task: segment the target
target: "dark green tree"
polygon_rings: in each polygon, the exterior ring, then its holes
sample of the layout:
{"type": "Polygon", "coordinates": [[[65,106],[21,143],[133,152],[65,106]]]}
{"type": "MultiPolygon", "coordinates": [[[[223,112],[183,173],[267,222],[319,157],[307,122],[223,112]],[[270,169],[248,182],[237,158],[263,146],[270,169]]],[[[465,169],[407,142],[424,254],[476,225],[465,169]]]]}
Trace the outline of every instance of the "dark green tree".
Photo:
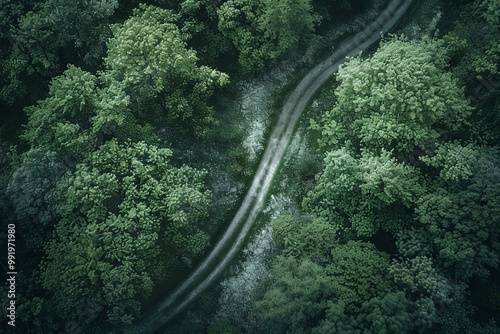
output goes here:
{"type": "Polygon", "coordinates": [[[31,150],[24,154],[22,164],[14,172],[6,189],[6,194],[12,203],[17,220],[18,232],[23,234],[24,248],[34,251],[41,251],[43,243],[47,241],[59,217],[56,211],[57,202],[56,189],[57,184],[68,168],[63,165],[55,152],[45,150],[41,148],[37,148],[31,150]]]}
{"type": "Polygon", "coordinates": [[[112,35],[108,25],[118,5],[118,0],[79,0],[75,1],[53,0],[39,2],[25,1],[21,4],[14,5],[8,1],[5,10],[0,17],[2,21],[1,38],[8,43],[1,60],[3,79],[1,91],[1,98],[8,103],[13,103],[17,97],[27,94],[28,90],[39,89],[30,85],[30,81],[37,79],[36,83],[40,84],[39,79],[46,80],[61,73],[69,63],[95,68],[101,63],[106,51],[106,40],[112,35]]]}
{"type": "Polygon", "coordinates": [[[497,146],[500,142],[500,119],[497,111],[499,106],[500,89],[499,91],[500,79],[499,65],[500,57],[500,26],[498,21],[499,3],[495,0],[478,0],[463,7],[460,18],[456,23],[454,29],[444,37],[450,55],[454,73],[465,85],[467,94],[475,108],[470,121],[471,127],[461,136],[468,136],[487,145],[493,143],[497,146]]]}
{"type": "Polygon", "coordinates": [[[266,61],[275,59],[280,55],[297,46],[301,40],[310,36],[318,19],[312,12],[311,0],[288,0],[280,1],[260,0],[256,1],[246,0],[229,0],[224,3],[217,12],[219,17],[219,30],[232,41],[239,53],[239,62],[246,69],[262,68],[266,61]]]}
{"type": "Polygon", "coordinates": [[[374,297],[383,295],[391,290],[393,285],[389,278],[389,269],[390,263],[388,254],[378,251],[372,243],[357,241],[350,241],[343,245],[339,245],[332,250],[332,260],[326,267],[326,272],[333,281],[336,297],[345,304],[346,311],[350,313],[359,311],[364,302],[369,300],[374,297]]]}
{"type": "Polygon", "coordinates": [[[444,188],[437,188],[420,199],[416,209],[419,222],[424,225],[433,245],[432,249],[426,248],[436,260],[439,266],[448,270],[450,274],[467,281],[474,276],[485,278],[489,275],[490,268],[496,268],[499,263],[500,246],[499,239],[500,228],[496,222],[500,219],[498,210],[500,198],[500,169],[498,148],[484,148],[479,150],[479,155],[467,156],[465,161],[452,159],[446,160],[441,166],[441,174],[446,176],[448,170],[465,170],[467,177],[461,172],[461,177],[444,188]]]}
{"type": "Polygon", "coordinates": [[[492,320],[488,323],[482,322],[477,322],[474,318],[477,308],[471,304],[467,297],[466,285],[460,284],[455,287],[453,296],[454,302],[447,306],[442,314],[438,318],[435,332],[446,334],[450,333],[453,334],[465,333],[470,334],[499,334],[500,330],[492,320]]]}
{"type": "Polygon", "coordinates": [[[119,326],[129,325],[139,315],[141,304],[151,294],[154,282],[167,277],[169,267],[178,260],[181,254],[187,257],[195,256],[203,252],[207,241],[206,234],[199,229],[201,221],[207,216],[210,199],[210,192],[203,190],[203,178],[206,173],[186,167],[174,168],[168,163],[172,152],[141,142],[123,145],[114,140],[102,145],[99,149],[88,156],[84,163],[77,165],[75,172],[67,175],[59,184],[58,189],[61,199],[58,209],[62,219],[57,225],[54,239],[46,245],[47,258],[42,264],[41,276],[44,288],[49,291],[55,314],[65,320],[77,318],[77,307],[81,301],[89,299],[102,304],[101,320],[119,326]]]}
{"type": "Polygon", "coordinates": [[[364,303],[361,308],[360,313],[356,318],[357,325],[361,333],[403,333],[408,331],[412,328],[409,315],[407,311],[410,305],[403,292],[391,292],[379,297],[375,297],[364,303]]]}

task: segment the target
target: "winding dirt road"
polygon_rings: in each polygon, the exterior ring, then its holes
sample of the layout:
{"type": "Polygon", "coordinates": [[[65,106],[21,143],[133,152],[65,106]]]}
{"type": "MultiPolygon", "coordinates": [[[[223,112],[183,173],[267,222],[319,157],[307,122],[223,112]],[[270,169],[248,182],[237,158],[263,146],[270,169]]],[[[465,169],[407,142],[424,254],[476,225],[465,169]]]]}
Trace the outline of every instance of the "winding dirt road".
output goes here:
{"type": "Polygon", "coordinates": [[[180,286],[159,305],[155,313],[150,316],[142,325],[132,332],[145,333],[152,333],[177,315],[218,278],[224,268],[233,260],[243,244],[262,206],[271,184],[273,178],[292,136],[298,118],[320,86],[329,78],[348,57],[356,56],[363,50],[372,45],[380,39],[381,32],[387,33],[406,12],[413,0],[393,0],[376,20],[359,33],[341,44],[333,54],[308,72],[289,96],[283,106],[281,113],[273,130],[250,188],[238,211],[223,236],[207,257],[203,261],[180,286]]]}

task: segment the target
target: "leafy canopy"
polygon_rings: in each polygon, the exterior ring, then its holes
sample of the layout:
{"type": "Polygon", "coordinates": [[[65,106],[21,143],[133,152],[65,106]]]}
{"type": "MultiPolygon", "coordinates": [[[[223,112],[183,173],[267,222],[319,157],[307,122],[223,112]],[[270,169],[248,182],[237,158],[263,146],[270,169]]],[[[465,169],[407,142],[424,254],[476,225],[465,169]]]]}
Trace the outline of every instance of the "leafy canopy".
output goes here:
{"type": "Polygon", "coordinates": [[[263,67],[266,61],[274,59],[285,52],[297,46],[300,41],[311,34],[318,19],[316,15],[312,14],[311,0],[285,0],[281,1],[263,0],[229,0],[224,3],[217,12],[219,19],[219,30],[232,41],[239,53],[239,62],[244,68],[251,69],[263,67]]]}
{"type": "Polygon", "coordinates": [[[317,179],[317,186],[303,199],[303,208],[333,224],[339,232],[339,237],[372,236],[381,228],[391,231],[397,231],[405,217],[407,209],[411,208],[414,202],[422,192],[417,171],[413,168],[399,163],[392,157],[391,153],[383,150],[380,156],[365,151],[358,159],[349,149],[345,148],[327,153],[325,160],[325,168],[317,179]]]}
{"type": "Polygon", "coordinates": [[[52,301],[57,309],[56,313],[64,319],[73,319],[78,303],[86,298],[93,300],[101,295],[106,302],[105,310],[106,318],[114,324],[128,325],[139,314],[141,301],[151,294],[154,281],[165,278],[169,267],[173,265],[181,254],[189,257],[201,253],[206,247],[206,234],[199,229],[201,221],[207,216],[211,193],[203,190],[203,179],[205,172],[192,169],[186,166],[174,169],[169,162],[171,151],[141,142],[124,145],[112,140],[103,145],[61,181],[58,187],[60,202],[58,209],[62,218],[56,227],[55,238],[46,245],[47,260],[42,264],[42,285],[53,294],[52,301]]]}
{"type": "Polygon", "coordinates": [[[214,91],[228,83],[228,75],[205,66],[198,66],[196,54],[193,50],[187,48],[180,31],[174,23],[176,17],[170,11],[151,6],[141,5],[139,9],[134,10],[134,14],[122,24],[112,25],[114,37],[108,42],[108,53],[105,61],[109,71],[105,74],[113,80],[122,83],[126,91],[131,97],[139,116],[152,119],[162,114],[177,125],[182,121],[184,125],[193,130],[196,136],[201,137],[205,136],[209,128],[213,123],[213,108],[208,105],[209,100],[214,91]]]}
{"type": "Polygon", "coordinates": [[[372,57],[364,59],[360,57],[353,58],[339,69],[336,79],[340,84],[335,91],[337,102],[333,109],[322,116],[318,123],[312,121],[312,127],[321,131],[320,146],[327,148],[335,148],[343,145],[348,140],[372,151],[391,150],[398,152],[410,152],[419,147],[423,148],[440,136],[436,128],[453,129],[458,127],[469,113],[467,102],[463,97],[463,90],[449,72],[445,71],[447,65],[446,49],[442,46],[442,42],[426,39],[417,44],[399,39],[393,39],[382,43],[372,57]]]}

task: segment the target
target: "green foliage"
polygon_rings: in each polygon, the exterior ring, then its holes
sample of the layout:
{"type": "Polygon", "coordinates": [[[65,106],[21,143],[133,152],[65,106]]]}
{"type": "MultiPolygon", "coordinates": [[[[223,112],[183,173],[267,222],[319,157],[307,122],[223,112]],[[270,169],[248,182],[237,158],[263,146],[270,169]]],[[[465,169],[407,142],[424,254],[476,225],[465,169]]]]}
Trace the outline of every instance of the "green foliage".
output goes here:
{"type": "Polygon", "coordinates": [[[407,310],[410,304],[406,298],[403,292],[399,292],[395,293],[391,292],[381,297],[375,297],[364,303],[356,319],[359,327],[362,333],[403,333],[411,329],[411,323],[407,310]]]}
{"type": "Polygon", "coordinates": [[[70,63],[95,67],[99,64],[105,53],[105,42],[111,33],[108,24],[118,5],[118,0],[79,0],[75,1],[49,0],[32,5],[32,1],[24,1],[21,5],[7,4],[5,12],[3,6],[0,16],[2,23],[2,38],[8,40],[9,47],[4,49],[5,55],[1,61],[3,78],[2,86],[0,94],[2,99],[10,104],[27,92],[32,87],[30,82],[34,78],[43,78],[47,79],[58,74],[70,63]]]}
{"type": "Polygon", "coordinates": [[[119,87],[115,85],[103,89],[99,88],[99,81],[97,77],[74,66],[69,66],[62,76],[54,78],[50,87],[49,97],[41,101],[35,106],[27,107],[26,110],[29,115],[29,120],[23,137],[33,147],[44,146],[59,151],[63,149],[77,156],[91,152],[103,141],[104,136],[112,134],[122,125],[126,117],[126,108],[130,100],[119,87]]]}
{"type": "Polygon", "coordinates": [[[289,215],[281,215],[274,220],[272,225],[273,231],[273,238],[277,245],[283,249],[283,254],[287,256],[291,256],[299,258],[308,258],[319,264],[329,263],[331,250],[337,243],[337,237],[336,232],[333,226],[322,219],[305,216],[301,217],[296,217],[289,215]]]}
{"type": "Polygon", "coordinates": [[[127,145],[118,144],[115,139],[104,144],[81,164],[77,165],[75,172],[66,176],[59,184],[58,189],[61,199],[58,209],[62,217],[56,227],[55,238],[46,246],[47,260],[42,263],[42,274],[43,286],[53,294],[51,301],[56,309],[55,313],[63,319],[72,319],[78,310],[74,308],[83,300],[101,298],[105,301],[102,312],[105,320],[117,325],[130,325],[140,312],[140,302],[151,294],[154,281],[165,277],[166,271],[176,260],[181,253],[187,256],[200,254],[206,246],[206,236],[198,227],[201,220],[207,216],[211,193],[202,190],[205,172],[192,169],[186,166],[174,169],[169,163],[171,152],[167,149],[161,149],[143,142],[127,145]]]}
{"type": "Polygon", "coordinates": [[[457,68],[457,75],[466,82],[471,83],[471,79],[475,79],[479,77],[486,79],[492,75],[498,74],[498,68],[500,45],[500,31],[498,19],[498,15],[500,6],[497,0],[477,0],[472,4],[465,6],[460,19],[456,23],[455,27],[445,38],[452,56],[457,58],[461,62],[457,68]]]}
{"type": "Polygon", "coordinates": [[[231,171],[238,175],[244,172],[246,167],[247,167],[248,161],[248,154],[244,147],[240,144],[236,148],[231,151],[230,150],[229,156],[231,160],[231,166],[230,164],[231,171]]]}
{"type": "Polygon", "coordinates": [[[19,228],[19,232],[23,234],[22,240],[25,242],[25,248],[37,251],[41,250],[42,245],[50,235],[54,225],[58,218],[56,211],[57,201],[55,190],[58,181],[67,170],[61,163],[59,157],[53,152],[39,148],[33,149],[24,154],[22,165],[15,170],[6,189],[6,192],[13,205],[19,228]]]}
{"type": "Polygon", "coordinates": [[[260,68],[264,66],[265,61],[274,59],[285,52],[297,46],[301,39],[310,35],[318,19],[312,12],[311,0],[288,0],[280,1],[260,0],[256,1],[246,0],[229,0],[224,3],[217,12],[219,19],[219,30],[232,41],[239,53],[239,62],[246,69],[260,68]]]}
{"type": "Polygon", "coordinates": [[[213,323],[208,327],[207,334],[236,334],[237,332],[236,328],[232,325],[229,319],[225,318],[223,318],[213,323]]]}
{"type": "Polygon", "coordinates": [[[120,83],[101,79],[108,79],[95,76],[74,66],[69,66],[63,75],[54,78],[50,86],[49,96],[36,105],[25,108],[30,118],[23,137],[33,147],[46,147],[52,150],[65,153],[71,159],[81,160],[83,156],[93,151],[100,145],[111,138],[115,137],[121,142],[132,140],[136,141],[145,140],[151,143],[157,140],[150,125],[141,126],[129,110],[130,99],[120,83]]]}
{"type": "Polygon", "coordinates": [[[328,307],[325,314],[325,319],[321,320],[320,325],[312,329],[312,334],[327,334],[331,333],[348,334],[357,333],[362,334],[382,333],[391,334],[404,333],[412,328],[407,310],[410,304],[405,297],[403,292],[390,292],[381,297],[375,297],[365,302],[359,312],[354,315],[346,315],[344,303],[340,301],[336,303],[331,300],[328,301],[328,307]]]}
{"type": "Polygon", "coordinates": [[[311,333],[316,334],[328,334],[332,333],[345,334],[350,334],[360,332],[356,330],[357,324],[355,320],[352,316],[347,315],[345,311],[345,305],[342,301],[336,302],[332,300],[327,300],[327,307],[325,313],[325,318],[320,321],[319,325],[312,329],[311,333]]]}
{"type": "Polygon", "coordinates": [[[447,181],[455,181],[468,180],[473,173],[472,169],[477,162],[481,153],[474,145],[470,144],[466,146],[462,146],[457,142],[446,142],[440,145],[439,145],[432,156],[423,156],[419,158],[430,166],[440,169],[440,178],[447,181]]]}
{"type": "Polygon", "coordinates": [[[470,120],[472,127],[465,135],[471,136],[474,140],[478,140],[484,143],[494,143],[498,145],[500,138],[499,128],[500,124],[500,118],[497,113],[499,102],[500,92],[498,88],[500,80],[498,65],[500,61],[500,27],[497,16],[499,9],[499,4],[497,0],[478,0],[463,7],[462,13],[453,30],[443,37],[452,60],[454,75],[465,84],[467,94],[476,108],[470,120]]]}
{"type": "Polygon", "coordinates": [[[10,147],[10,153],[9,148],[5,145],[0,145],[0,215],[3,217],[2,222],[2,227],[7,228],[8,223],[15,221],[15,214],[13,213],[14,209],[11,202],[10,196],[7,192],[7,188],[10,182],[13,172],[13,160],[17,158],[17,154],[11,154],[15,152],[15,148],[10,147]]]}
{"type": "MultiPolygon", "coordinates": [[[[500,198],[500,156],[497,148],[478,149],[475,163],[471,163],[469,167],[472,174],[467,181],[457,181],[447,189],[439,188],[421,198],[416,209],[419,221],[425,226],[433,241],[437,264],[449,270],[455,275],[464,280],[468,280],[474,276],[485,278],[489,275],[489,267],[498,267],[500,246],[499,242],[500,230],[496,223],[500,219],[498,210],[500,198]]],[[[455,162],[454,158],[444,162],[444,166],[452,166],[455,162]]]]}
{"type": "Polygon", "coordinates": [[[378,251],[373,244],[365,242],[355,241],[350,241],[344,245],[339,245],[331,250],[332,260],[326,267],[326,272],[333,280],[338,300],[344,302],[346,311],[351,312],[357,312],[365,301],[377,296],[383,295],[391,290],[391,284],[389,278],[389,267],[390,265],[389,256],[385,253],[378,251]]]}
{"type": "Polygon", "coordinates": [[[442,315],[440,315],[437,321],[438,325],[439,325],[437,333],[443,333],[460,334],[464,333],[471,334],[496,334],[500,333],[500,329],[496,325],[494,321],[490,321],[489,323],[481,323],[474,320],[473,317],[477,310],[478,309],[469,302],[466,298],[467,294],[465,285],[456,285],[454,293],[454,302],[446,307],[442,315]]]}
{"type": "Polygon", "coordinates": [[[398,152],[410,152],[419,147],[424,147],[440,136],[435,128],[456,129],[470,112],[462,90],[450,73],[445,71],[446,65],[446,50],[440,41],[424,40],[420,43],[412,43],[397,39],[393,39],[382,43],[373,56],[364,60],[359,57],[352,59],[340,68],[336,79],[341,83],[335,91],[337,102],[333,109],[322,116],[318,123],[312,121],[312,128],[319,130],[322,134],[318,145],[327,148],[337,148],[349,140],[378,153],[381,149],[390,150],[394,149],[398,152]]]}
{"type": "Polygon", "coordinates": [[[233,65],[232,62],[227,62],[227,58],[233,59],[233,54],[228,52],[233,51],[231,41],[222,34],[218,29],[218,19],[217,11],[221,4],[210,0],[189,0],[183,1],[180,5],[179,12],[180,18],[179,23],[182,23],[181,32],[185,35],[188,40],[189,44],[195,46],[198,55],[203,63],[212,66],[216,64],[219,66],[224,66],[229,64],[233,65]]]}
{"type": "Polygon", "coordinates": [[[399,163],[392,157],[391,153],[383,150],[379,156],[364,151],[359,159],[347,148],[338,150],[327,153],[325,160],[325,167],[322,173],[318,178],[316,186],[303,201],[303,208],[307,211],[322,217],[335,226],[341,233],[342,237],[355,235],[362,236],[372,236],[381,228],[391,231],[397,231],[404,220],[406,208],[410,208],[422,191],[417,172],[414,168],[399,163]]]}
{"type": "Polygon", "coordinates": [[[260,284],[254,299],[254,307],[262,319],[263,324],[268,332],[279,333],[292,332],[299,333],[310,327],[312,321],[320,316],[326,304],[326,300],[332,295],[331,283],[323,268],[307,259],[299,260],[289,257],[277,256],[271,270],[271,277],[260,284]]]}
{"type": "Polygon", "coordinates": [[[417,256],[416,258],[401,261],[401,262],[394,260],[389,269],[390,274],[393,278],[394,282],[399,286],[402,291],[406,291],[408,296],[414,296],[415,298],[434,297],[435,295],[438,284],[437,274],[433,266],[432,260],[424,256],[417,256]]]}
{"type": "Polygon", "coordinates": [[[165,114],[170,121],[183,122],[185,128],[187,124],[197,137],[202,137],[206,135],[209,128],[213,123],[213,110],[207,103],[214,91],[228,83],[227,75],[205,66],[197,66],[197,58],[194,50],[188,50],[179,30],[173,22],[175,18],[172,12],[151,6],[142,6],[134,11],[134,15],[123,23],[112,27],[114,36],[108,44],[108,55],[105,61],[110,71],[105,74],[115,81],[123,84],[127,93],[131,96],[135,106],[139,109],[139,116],[153,119],[160,115],[160,111],[165,114]]]}

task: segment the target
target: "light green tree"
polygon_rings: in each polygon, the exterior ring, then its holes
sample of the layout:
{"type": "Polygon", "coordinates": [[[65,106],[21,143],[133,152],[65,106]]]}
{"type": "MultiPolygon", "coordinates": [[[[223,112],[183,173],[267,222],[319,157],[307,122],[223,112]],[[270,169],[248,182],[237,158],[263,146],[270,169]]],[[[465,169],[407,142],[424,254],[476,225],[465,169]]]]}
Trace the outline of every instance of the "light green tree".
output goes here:
{"type": "Polygon", "coordinates": [[[108,53],[105,61],[109,71],[105,73],[110,79],[123,84],[126,92],[130,95],[139,116],[151,120],[161,115],[166,117],[178,126],[181,124],[193,131],[196,136],[201,137],[205,136],[214,122],[213,109],[208,103],[214,91],[228,83],[228,75],[205,66],[198,66],[196,54],[193,50],[187,48],[179,29],[173,22],[175,18],[172,12],[152,6],[141,5],[139,9],[134,10],[134,14],[122,24],[112,25],[114,37],[108,42],[108,53]]]}
{"type": "Polygon", "coordinates": [[[273,238],[277,245],[281,247],[284,255],[302,258],[308,258],[319,264],[329,263],[331,250],[337,243],[337,234],[335,229],[331,224],[320,218],[315,218],[306,216],[296,217],[285,214],[279,216],[274,220],[272,225],[273,231],[273,238]]]}
{"type": "Polygon", "coordinates": [[[420,43],[407,42],[400,39],[392,39],[381,43],[377,51],[368,59],[353,58],[339,69],[337,80],[340,84],[335,91],[337,102],[333,109],[322,115],[318,122],[312,121],[312,128],[319,130],[322,135],[319,140],[319,144],[326,149],[341,147],[348,140],[372,151],[378,152],[382,149],[393,150],[397,153],[411,152],[417,148],[425,148],[436,140],[444,129],[456,129],[471,112],[464,97],[463,90],[449,72],[446,71],[447,63],[446,49],[441,41],[425,39],[420,43]]]}
{"type": "Polygon", "coordinates": [[[130,98],[125,92],[121,84],[104,80],[74,66],[70,66],[63,74],[53,79],[49,91],[49,96],[35,105],[25,108],[30,118],[22,137],[33,147],[46,147],[55,151],[63,152],[71,159],[80,161],[84,155],[94,151],[99,145],[116,136],[120,141],[135,140],[146,140],[150,142],[155,141],[155,137],[152,133],[152,127],[148,125],[141,126],[129,110],[130,98]]]}
{"type": "Polygon", "coordinates": [[[413,168],[399,163],[392,157],[391,153],[383,150],[379,156],[364,151],[358,159],[347,147],[327,154],[325,160],[325,168],[318,178],[316,187],[303,199],[303,209],[325,219],[336,227],[342,238],[354,236],[372,236],[381,228],[393,232],[398,230],[405,221],[410,208],[423,190],[419,182],[418,172],[413,168]]]}

